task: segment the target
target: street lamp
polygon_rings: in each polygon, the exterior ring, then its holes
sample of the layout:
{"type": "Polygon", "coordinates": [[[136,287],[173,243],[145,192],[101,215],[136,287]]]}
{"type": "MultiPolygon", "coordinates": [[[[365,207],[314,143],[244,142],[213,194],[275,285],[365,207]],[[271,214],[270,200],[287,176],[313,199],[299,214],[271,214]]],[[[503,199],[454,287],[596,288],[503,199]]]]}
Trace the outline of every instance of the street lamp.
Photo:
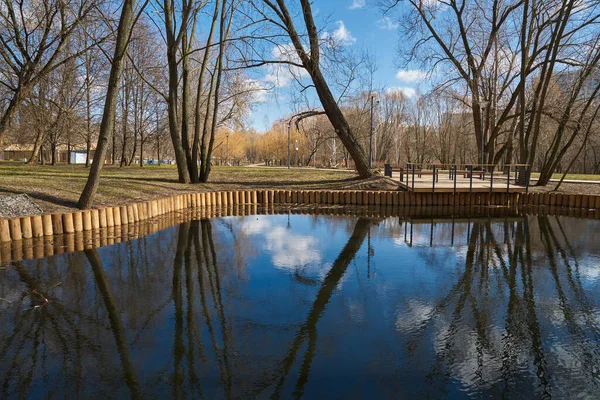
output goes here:
{"type": "Polygon", "coordinates": [[[485,110],[489,102],[485,101],[481,101],[480,100],[479,105],[481,109],[481,162],[482,166],[481,167],[483,172],[484,157],[484,153],[485,133],[485,110]]]}
{"type": "MultiPolygon", "coordinates": [[[[373,169],[372,168],[372,163],[373,159],[372,148],[373,135],[374,127],[374,99],[375,95],[371,93],[370,100],[370,126],[369,147],[369,170],[373,169]]],[[[375,104],[379,104],[379,100],[375,103],[375,104]]]]}
{"type": "Polygon", "coordinates": [[[227,132],[226,135],[226,158],[225,163],[227,167],[229,165],[228,160],[228,154],[229,156],[228,149],[228,142],[229,132],[227,132]]]}
{"type": "Polygon", "coordinates": [[[299,148],[298,145],[298,141],[296,138],[295,143],[296,158],[295,163],[296,167],[298,167],[298,152],[299,148]]]}
{"type": "Polygon", "coordinates": [[[287,124],[288,144],[287,149],[288,151],[287,164],[288,170],[290,167],[290,135],[291,123],[291,119],[290,119],[287,124]]]}

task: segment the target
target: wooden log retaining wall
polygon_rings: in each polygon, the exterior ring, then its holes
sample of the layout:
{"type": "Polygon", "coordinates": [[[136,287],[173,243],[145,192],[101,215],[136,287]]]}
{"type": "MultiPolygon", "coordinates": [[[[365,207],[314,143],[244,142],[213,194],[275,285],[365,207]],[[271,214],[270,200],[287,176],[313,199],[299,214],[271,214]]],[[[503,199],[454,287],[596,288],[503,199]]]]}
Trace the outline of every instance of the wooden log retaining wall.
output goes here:
{"type": "MultiPolygon", "coordinates": [[[[422,197],[420,205],[406,206],[419,201],[406,193],[386,192],[374,192],[276,191],[256,191],[256,197],[247,192],[239,192],[237,199],[244,198],[257,201],[248,203],[235,202],[236,197],[233,193],[234,204],[224,207],[216,204],[206,205],[206,200],[213,197],[222,199],[224,197],[207,193],[197,198],[176,196],[172,198],[152,201],[131,205],[132,223],[114,223],[121,215],[122,207],[111,207],[98,210],[98,222],[90,210],[60,214],[25,217],[0,221],[0,259],[2,263],[44,257],[105,246],[142,237],[169,228],[187,220],[227,216],[238,216],[264,214],[289,214],[349,215],[382,218],[395,216],[404,219],[419,219],[424,221],[438,217],[464,218],[491,217],[522,217],[527,214],[546,215],[562,215],[574,217],[600,219],[600,197],[590,196],[586,199],[588,207],[570,207],[561,203],[539,208],[547,204],[543,196],[538,196],[538,202],[532,205],[516,202],[517,207],[483,207],[473,199],[473,204],[466,199],[455,202],[442,200],[444,204],[426,204],[422,197]],[[89,211],[90,230],[85,228],[86,211],[89,211]],[[64,233],[64,226],[69,230],[73,219],[73,233],[64,233]],[[106,214],[106,227],[102,226],[102,213],[106,214]],[[359,204],[359,199],[366,199],[370,204],[359,204]],[[46,235],[49,231],[55,232],[58,227],[61,233],[46,235]],[[296,203],[285,201],[295,197],[296,203]],[[109,226],[111,212],[114,218],[109,226]],[[200,206],[193,207],[194,201],[200,206]],[[82,218],[79,224],[79,214],[82,218]]],[[[578,199],[565,196],[570,204],[578,204],[578,199]]],[[[198,196],[194,194],[180,196],[198,196]]],[[[579,204],[585,204],[582,198],[579,204]]]]}
{"type": "Polygon", "coordinates": [[[526,193],[419,193],[392,191],[337,191],[293,190],[251,190],[239,191],[190,193],[128,205],[61,213],[30,216],[0,220],[0,243],[59,235],[93,231],[107,228],[123,226],[157,218],[166,214],[190,209],[212,207],[226,208],[241,205],[267,206],[281,204],[365,206],[393,207],[400,208],[410,207],[449,206],[465,208],[476,206],[498,206],[535,207],[545,206],[557,208],[593,210],[600,209],[600,196],[588,195],[575,195],[526,193]]]}

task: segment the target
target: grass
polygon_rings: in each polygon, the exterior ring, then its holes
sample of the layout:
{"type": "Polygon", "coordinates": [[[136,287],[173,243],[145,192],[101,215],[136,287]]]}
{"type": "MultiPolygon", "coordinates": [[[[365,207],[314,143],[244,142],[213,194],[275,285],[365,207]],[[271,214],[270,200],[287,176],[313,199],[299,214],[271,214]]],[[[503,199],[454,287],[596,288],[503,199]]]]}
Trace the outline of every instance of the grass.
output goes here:
{"type": "MultiPolygon", "coordinates": [[[[596,180],[600,181],[600,175],[596,174],[567,174],[565,178],[567,180],[596,180]]],[[[553,180],[554,179],[561,179],[563,174],[561,173],[556,173],[552,175],[553,180]]],[[[537,178],[539,177],[539,173],[533,173],[531,174],[532,178],[537,178]]]]}
{"type": "MultiPolygon", "coordinates": [[[[134,202],[161,198],[178,193],[218,190],[243,190],[267,188],[276,189],[375,189],[395,190],[398,186],[386,178],[377,177],[361,181],[354,172],[338,170],[293,169],[258,167],[214,167],[209,182],[205,184],[182,184],[177,182],[177,171],[175,166],[135,166],[122,168],[106,165],[103,171],[99,189],[93,207],[121,205],[134,202]]],[[[0,196],[26,193],[46,212],[66,211],[74,208],[87,179],[88,169],[81,165],[31,166],[14,163],[0,162],[0,196]]],[[[559,190],[563,193],[579,193],[600,195],[600,185],[564,183],[559,190]]],[[[546,192],[554,190],[555,182],[545,187],[531,186],[530,190],[536,192],[546,192]]],[[[574,174],[567,176],[571,179],[600,179],[600,175],[580,175],[574,174]]]]}
{"type": "MultiPolygon", "coordinates": [[[[360,180],[355,173],[341,170],[288,169],[284,168],[249,167],[214,167],[210,177],[210,182],[205,184],[182,184],[177,181],[177,171],[175,166],[136,166],[121,168],[109,165],[104,167],[99,190],[94,202],[94,206],[118,205],[164,197],[177,193],[219,190],[238,190],[264,188],[317,189],[372,188],[390,188],[388,180],[382,179],[360,180]]],[[[32,197],[45,212],[63,211],[74,208],[88,176],[88,169],[81,165],[33,166],[11,163],[0,163],[0,196],[24,193],[32,197]]]]}

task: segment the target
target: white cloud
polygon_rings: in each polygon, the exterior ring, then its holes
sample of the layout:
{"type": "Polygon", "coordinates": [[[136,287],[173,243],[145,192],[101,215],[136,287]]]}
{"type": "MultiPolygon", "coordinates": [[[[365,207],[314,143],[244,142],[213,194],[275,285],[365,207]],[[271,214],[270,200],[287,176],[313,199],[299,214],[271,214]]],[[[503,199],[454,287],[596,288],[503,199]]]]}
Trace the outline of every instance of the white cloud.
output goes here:
{"type": "Polygon", "coordinates": [[[241,231],[248,235],[262,235],[264,238],[263,245],[265,250],[270,254],[273,265],[280,269],[294,271],[301,267],[304,272],[317,276],[324,275],[328,269],[326,265],[322,264],[322,260],[320,242],[317,238],[309,235],[303,235],[290,230],[283,226],[274,224],[267,218],[253,218],[242,221],[241,231]]]}
{"type": "Polygon", "coordinates": [[[396,315],[396,319],[395,326],[397,331],[407,333],[413,332],[421,327],[425,323],[430,320],[435,309],[432,305],[413,299],[414,300],[409,300],[404,309],[396,315]]]}
{"type": "MultiPolygon", "coordinates": [[[[268,84],[277,87],[286,87],[295,79],[300,79],[308,76],[307,71],[303,68],[294,65],[284,64],[271,64],[266,67],[267,72],[263,80],[268,84]]],[[[272,59],[278,61],[288,61],[298,64],[302,64],[292,43],[288,43],[286,44],[274,46],[271,52],[272,59]]]]}
{"type": "Polygon", "coordinates": [[[396,30],[399,26],[399,22],[395,21],[389,17],[386,16],[376,22],[379,29],[388,30],[396,30]]]}
{"type": "Polygon", "coordinates": [[[416,95],[416,91],[414,88],[408,87],[391,87],[386,90],[386,92],[391,93],[401,93],[408,98],[412,98],[416,95]]]}
{"type": "Polygon", "coordinates": [[[346,46],[354,44],[356,42],[356,38],[353,37],[351,33],[346,27],[343,21],[336,21],[337,27],[338,28],[331,32],[324,32],[320,38],[324,41],[330,41],[331,46],[339,45],[346,46]]]}
{"type": "Polygon", "coordinates": [[[396,77],[399,81],[407,83],[411,83],[420,81],[426,77],[426,73],[420,70],[416,69],[414,70],[400,70],[396,73],[396,77]]]}
{"type": "Polygon", "coordinates": [[[364,8],[366,4],[366,0],[353,0],[349,7],[349,9],[359,9],[364,8]]]}
{"type": "Polygon", "coordinates": [[[269,83],[262,80],[247,78],[240,82],[242,90],[250,92],[250,98],[251,102],[256,103],[263,103],[269,101],[269,92],[272,87],[269,83]]]}

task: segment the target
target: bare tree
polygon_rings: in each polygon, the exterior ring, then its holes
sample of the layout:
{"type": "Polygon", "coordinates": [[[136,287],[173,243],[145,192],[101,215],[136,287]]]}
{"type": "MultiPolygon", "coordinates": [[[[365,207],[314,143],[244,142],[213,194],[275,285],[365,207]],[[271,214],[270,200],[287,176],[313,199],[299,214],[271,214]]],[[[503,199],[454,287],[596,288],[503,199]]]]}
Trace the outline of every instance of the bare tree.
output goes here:
{"type": "Polygon", "coordinates": [[[10,97],[0,119],[0,144],[2,144],[6,131],[21,104],[41,78],[72,59],[78,57],[81,53],[64,53],[63,51],[70,38],[78,29],[96,4],[90,1],[74,1],[44,0],[40,2],[3,0],[0,6],[0,56],[2,60],[2,70],[0,74],[0,85],[6,89],[10,97]]]}
{"type": "Polygon", "coordinates": [[[304,69],[310,77],[312,82],[310,86],[315,89],[324,111],[334,128],[336,133],[351,156],[358,172],[361,177],[366,178],[371,175],[367,156],[361,145],[352,131],[321,69],[321,55],[325,49],[322,42],[322,38],[315,22],[310,1],[306,0],[299,1],[302,12],[303,22],[302,30],[299,30],[288,8],[287,2],[283,0],[263,0],[259,2],[253,2],[260,19],[268,22],[291,40],[295,57],[290,56],[286,59],[273,60],[262,58],[258,60],[248,57],[246,66],[258,66],[270,64],[282,64],[304,69]],[[305,38],[308,44],[308,49],[304,47],[305,38]]]}
{"type": "MultiPolygon", "coordinates": [[[[114,54],[111,64],[111,69],[102,119],[95,156],[90,171],[87,182],[78,202],[78,207],[81,209],[89,208],[92,202],[100,181],[100,175],[108,149],[109,139],[114,129],[114,117],[116,113],[119,86],[126,56],[127,48],[129,44],[132,27],[134,26],[136,18],[134,14],[135,0],[125,0],[122,6],[118,28],[114,54]]],[[[145,7],[147,2],[140,5],[140,13],[145,7]]]]}

